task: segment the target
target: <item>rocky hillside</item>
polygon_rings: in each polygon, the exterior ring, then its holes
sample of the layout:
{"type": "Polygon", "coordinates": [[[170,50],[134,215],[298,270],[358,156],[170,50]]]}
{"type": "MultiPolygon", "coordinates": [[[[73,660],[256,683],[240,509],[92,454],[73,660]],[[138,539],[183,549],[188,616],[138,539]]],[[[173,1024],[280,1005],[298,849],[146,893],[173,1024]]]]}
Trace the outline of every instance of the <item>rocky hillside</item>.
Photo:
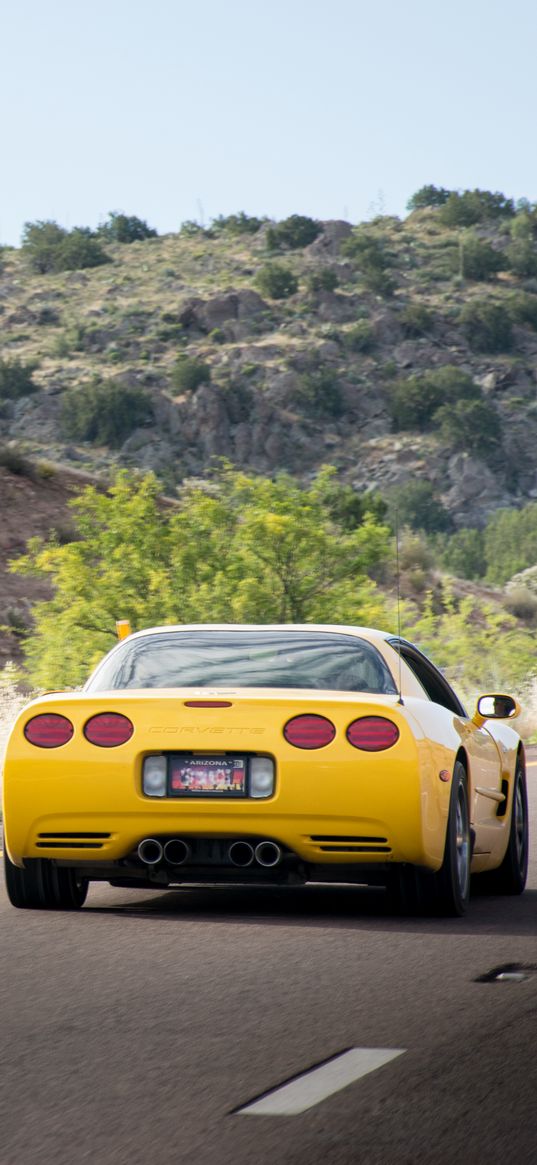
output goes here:
{"type": "Polygon", "coordinates": [[[0,435],[5,459],[17,452],[35,460],[106,477],[115,463],[157,471],[168,494],[184,476],[203,476],[214,458],[225,457],[248,470],[271,474],[283,468],[304,478],[328,461],[358,490],[374,487],[385,493],[422,478],[453,526],[480,525],[496,507],[517,505],[537,495],[537,281],[532,207],[498,213],[485,207],[470,227],[448,222],[442,206],[417,209],[403,221],[382,217],[355,229],[347,222],[315,223],[314,240],[302,246],[264,222],[252,233],[195,227],[128,245],[106,242],[107,263],[87,270],[35,273],[25,250],[4,250],[0,278],[0,435]],[[14,364],[31,371],[31,388],[9,389],[14,364]],[[448,379],[437,371],[449,365],[448,379]],[[117,423],[110,423],[110,401],[117,423]]]}

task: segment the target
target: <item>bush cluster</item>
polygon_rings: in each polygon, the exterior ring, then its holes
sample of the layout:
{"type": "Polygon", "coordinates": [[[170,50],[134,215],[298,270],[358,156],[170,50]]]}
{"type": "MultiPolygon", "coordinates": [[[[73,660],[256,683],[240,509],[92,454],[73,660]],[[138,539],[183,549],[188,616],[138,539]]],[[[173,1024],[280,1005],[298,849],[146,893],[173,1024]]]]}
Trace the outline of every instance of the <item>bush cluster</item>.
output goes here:
{"type": "Polygon", "coordinates": [[[0,359],[0,400],[16,400],[36,392],[38,388],[33,379],[33,374],[38,366],[34,363],[25,363],[17,359],[9,360],[0,359]]]}
{"type": "Polygon", "coordinates": [[[319,419],[340,417],[344,410],[344,405],[342,388],[339,378],[332,370],[325,368],[305,373],[300,377],[300,383],[297,393],[297,402],[311,416],[319,419]]]}
{"type": "Polygon", "coordinates": [[[359,226],[353,232],[352,236],[345,240],[341,247],[342,252],[357,263],[365,286],[375,294],[385,297],[391,296],[395,289],[395,283],[388,271],[391,262],[391,258],[383,240],[379,237],[378,233],[359,226]]]}
{"type": "Polygon", "coordinates": [[[410,302],[403,307],[399,314],[398,319],[406,338],[418,338],[429,334],[432,330],[434,326],[434,318],[431,312],[422,304],[415,302],[410,302]]]}
{"type": "Polygon", "coordinates": [[[255,282],[261,294],[276,300],[286,299],[298,291],[298,281],[291,269],[281,264],[273,262],[259,269],[255,278],[255,282]]]}
{"type": "Polygon", "coordinates": [[[215,218],[211,222],[211,230],[217,234],[223,233],[227,233],[233,236],[248,235],[256,234],[266,220],[253,216],[249,215],[242,211],[235,214],[231,214],[226,216],[221,215],[215,218]]]}
{"type": "Polygon", "coordinates": [[[33,270],[41,274],[86,268],[92,268],[110,262],[109,258],[103,250],[95,233],[85,227],[75,227],[70,232],[59,226],[55,221],[45,221],[27,222],[24,227],[22,237],[22,251],[33,270]]]}
{"type": "Polygon", "coordinates": [[[483,457],[492,454],[500,443],[501,427],[496,411],[470,376],[455,366],[447,365],[418,376],[396,381],[388,388],[388,402],[395,429],[417,429],[433,427],[438,430],[441,440],[450,447],[477,453],[483,457]]]}
{"type": "Polygon", "coordinates": [[[338,285],[339,281],[337,273],[333,270],[329,268],[323,268],[317,271],[313,271],[308,274],[306,278],[306,284],[309,292],[313,294],[323,291],[334,291],[338,285]]]}
{"type": "Polygon", "coordinates": [[[366,352],[370,351],[374,344],[374,332],[372,324],[366,319],[361,319],[351,326],[344,334],[344,342],[347,348],[352,352],[366,352]]]}
{"type": "Polygon", "coordinates": [[[512,322],[506,306],[486,299],[468,301],[462,309],[459,317],[466,338],[473,351],[493,354],[511,351],[513,341],[512,322]]]}
{"type": "Polygon", "coordinates": [[[114,381],[91,383],[79,389],[72,389],[65,394],[62,403],[61,426],[65,436],[71,439],[105,445],[118,448],[137,427],[152,419],[153,411],[149,396],[143,389],[136,387],[126,387],[114,381]]]}
{"type": "Polygon", "coordinates": [[[506,264],[505,256],[488,243],[480,239],[472,232],[468,231],[460,239],[459,253],[453,252],[453,263],[454,271],[459,273],[462,278],[478,281],[485,281],[494,277],[497,272],[505,268],[506,264]]]}
{"type": "Polygon", "coordinates": [[[286,219],[269,227],[266,234],[266,244],[269,251],[276,251],[300,249],[312,243],[322,231],[320,223],[306,216],[292,215],[286,219]]]}
{"type": "Polygon", "coordinates": [[[184,355],[180,355],[177,359],[172,374],[172,380],[174,388],[180,393],[192,393],[203,383],[209,383],[211,378],[211,373],[209,365],[197,358],[184,355]]]}
{"type": "Polygon", "coordinates": [[[439,208],[438,213],[438,219],[445,225],[451,227],[468,227],[485,220],[493,219],[512,218],[516,212],[513,200],[508,198],[502,193],[498,192],[494,193],[475,189],[476,190],[453,191],[439,208]]]}
{"type": "Polygon", "coordinates": [[[399,529],[408,526],[415,530],[423,531],[430,534],[450,530],[451,520],[448,513],[437,496],[431,483],[424,479],[407,482],[392,490],[388,502],[389,511],[393,522],[397,517],[397,525],[399,529]]]}
{"type": "Polygon", "coordinates": [[[149,227],[146,221],[141,219],[134,215],[128,215],[120,211],[111,211],[106,221],[100,227],[98,232],[105,240],[125,244],[130,244],[135,242],[157,237],[157,231],[149,227]]]}
{"type": "Polygon", "coordinates": [[[410,211],[429,208],[435,208],[444,205],[447,201],[451,193],[448,189],[428,184],[422,187],[411,196],[407,203],[407,209],[410,211]]]}

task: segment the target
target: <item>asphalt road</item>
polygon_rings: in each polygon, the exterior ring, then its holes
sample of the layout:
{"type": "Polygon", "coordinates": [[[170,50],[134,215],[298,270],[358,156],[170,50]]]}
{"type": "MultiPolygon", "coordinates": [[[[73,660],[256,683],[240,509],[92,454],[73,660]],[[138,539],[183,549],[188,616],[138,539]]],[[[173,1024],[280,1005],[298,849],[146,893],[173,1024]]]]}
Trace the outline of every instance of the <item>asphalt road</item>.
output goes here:
{"type": "Polygon", "coordinates": [[[386,913],[382,893],[328,887],[286,891],[220,889],[160,894],[95,887],[80,915],[15,911],[0,888],[1,1056],[0,1165],[178,1165],[449,1165],[537,1163],[537,754],[533,753],[529,776],[534,838],[529,888],[521,898],[474,897],[468,916],[460,921],[399,918],[386,913]],[[395,1049],[400,1055],[297,1115],[260,1115],[235,1111],[254,1099],[349,1048],[395,1049]],[[485,973],[514,963],[523,967],[521,980],[478,981],[485,973]]]}

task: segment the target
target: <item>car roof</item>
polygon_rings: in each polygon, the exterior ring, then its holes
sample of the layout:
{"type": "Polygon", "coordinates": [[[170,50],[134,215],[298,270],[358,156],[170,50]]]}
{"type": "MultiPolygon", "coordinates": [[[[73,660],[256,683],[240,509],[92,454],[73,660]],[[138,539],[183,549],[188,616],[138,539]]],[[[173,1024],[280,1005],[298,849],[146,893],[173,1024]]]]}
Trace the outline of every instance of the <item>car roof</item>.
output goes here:
{"type": "Polygon", "coordinates": [[[147,636],[158,635],[172,632],[195,631],[251,631],[312,632],[345,634],[366,639],[371,642],[382,642],[393,638],[393,632],[385,632],[377,629],[337,624],[277,624],[213,623],[190,623],[188,624],[172,624],[144,629],[133,633],[127,637],[129,641],[147,636]]]}

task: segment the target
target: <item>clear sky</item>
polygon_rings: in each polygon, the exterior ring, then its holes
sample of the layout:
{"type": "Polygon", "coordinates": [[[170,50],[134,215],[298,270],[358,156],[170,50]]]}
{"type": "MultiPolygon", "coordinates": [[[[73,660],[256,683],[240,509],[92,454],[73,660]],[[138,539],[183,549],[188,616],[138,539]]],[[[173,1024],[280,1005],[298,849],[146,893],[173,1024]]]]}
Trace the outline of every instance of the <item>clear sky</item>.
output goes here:
{"type": "Polygon", "coordinates": [[[358,221],[378,213],[403,214],[408,196],[427,182],[452,188],[477,186],[537,201],[537,0],[521,0],[513,7],[498,0],[247,0],[91,0],[13,0],[2,16],[0,155],[1,162],[0,241],[17,244],[24,220],[54,218],[65,226],[96,225],[112,208],[139,215],[162,232],[176,230],[183,219],[203,219],[240,210],[280,218],[293,213],[358,221]]]}

